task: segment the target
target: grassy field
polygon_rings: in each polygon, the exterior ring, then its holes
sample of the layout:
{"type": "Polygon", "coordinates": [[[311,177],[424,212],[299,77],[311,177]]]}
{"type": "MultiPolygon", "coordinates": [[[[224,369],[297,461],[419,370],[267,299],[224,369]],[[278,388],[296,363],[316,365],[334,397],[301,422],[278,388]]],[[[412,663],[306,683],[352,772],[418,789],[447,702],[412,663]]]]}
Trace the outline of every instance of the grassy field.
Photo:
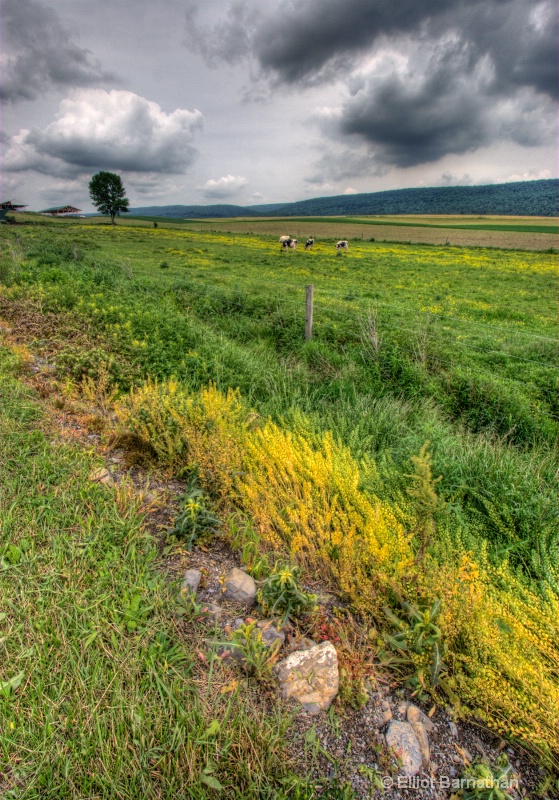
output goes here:
{"type": "Polygon", "coordinates": [[[443,602],[450,695],[498,732],[519,739],[550,763],[557,758],[553,729],[559,718],[557,599],[559,587],[557,344],[555,297],[557,259],[554,253],[353,241],[347,254],[336,255],[331,241],[319,241],[313,252],[281,253],[275,235],[231,234],[166,227],[85,225],[80,222],[3,229],[0,314],[46,358],[54,358],[59,375],[77,385],[85,378],[119,385],[116,413],[122,427],[174,474],[196,475],[219,508],[239,507],[254,520],[265,545],[284,550],[320,574],[382,630],[382,604],[443,602]],[[304,342],[304,286],[313,283],[315,291],[314,340],[304,342]],[[418,456],[426,441],[433,459],[418,456]]]}
{"type": "MultiPolygon", "coordinates": [[[[358,225],[408,227],[423,227],[449,229],[464,229],[480,231],[488,230],[513,232],[559,234],[559,227],[555,218],[543,218],[459,216],[433,216],[411,215],[390,216],[336,217],[307,217],[247,218],[242,220],[248,227],[253,220],[257,228],[261,225],[268,226],[272,220],[278,224],[277,231],[281,230],[290,225],[324,224],[348,226],[358,225]]],[[[218,219],[202,220],[185,218],[185,222],[212,226],[218,219]]]]}
{"type": "MultiPolygon", "coordinates": [[[[267,235],[278,237],[288,231],[301,239],[311,235],[321,239],[346,238],[357,240],[399,241],[445,245],[498,247],[539,250],[559,249],[559,226],[557,218],[531,217],[517,217],[417,215],[354,217],[314,217],[207,219],[183,219],[127,215],[124,223],[128,227],[152,227],[154,223],[165,228],[184,228],[197,231],[267,235]]],[[[16,218],[32,224],[85,225],[106,225],[106,218],[97,217],[80,220],[50,219],[34,213],[19,213],[16,218]]]]}

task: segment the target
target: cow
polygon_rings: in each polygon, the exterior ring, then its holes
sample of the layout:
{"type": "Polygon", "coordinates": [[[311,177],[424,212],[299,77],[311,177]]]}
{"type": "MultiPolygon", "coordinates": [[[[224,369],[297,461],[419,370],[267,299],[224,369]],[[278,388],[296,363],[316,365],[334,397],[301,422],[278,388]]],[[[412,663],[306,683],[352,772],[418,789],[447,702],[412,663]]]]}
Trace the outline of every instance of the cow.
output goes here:
{"type": "Polygon", "coordinates": [[[287,235],[283,235],[279,237],[279,242],[283,247],[284,242],[291,240],[291,236],[287,235]]]}
{"type": "Polygon", "coordinates": [[[345,250],[348,251],[348,246],[349,248],[348,241],[346,240],[341,240],[337,242],[335,246],[337,251],[345,250]]]}
{"type": "Polygon", "coordinates": [[[297,239],[293,239],[289,237],[281,237],[282,241],[281,242],[281,246],[282,250],[286,250],[289,248],[295,250],[297,249],[298,241],[297,239]]]}
{"type": "Polygon", "coordinates": [[[306,241],[304,249],[307,250],[312,249],[314,245],[314,238],[308,238],[306,241]]]}

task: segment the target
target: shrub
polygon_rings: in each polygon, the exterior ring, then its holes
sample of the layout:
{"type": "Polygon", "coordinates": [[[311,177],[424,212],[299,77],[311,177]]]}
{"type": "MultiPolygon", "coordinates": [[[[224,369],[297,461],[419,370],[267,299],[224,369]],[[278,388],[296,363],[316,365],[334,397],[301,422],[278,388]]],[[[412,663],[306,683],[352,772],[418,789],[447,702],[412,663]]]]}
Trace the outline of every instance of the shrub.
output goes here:
{"type": "Polygon", "coordinates": [[[201,486],[213,498],[224,502],[230,500],[236,476],[241,468],[243,440],[247,422],[247,415],[237,393],[230,391],[224,395],[211,386],[196,393],[190,393],[173,379],[161,384],[150,380],[145,385],[134,390],[117,404],[116,413],[122,427],[153,448],[160,461],[182,475],[197,474],[201,486]]]}

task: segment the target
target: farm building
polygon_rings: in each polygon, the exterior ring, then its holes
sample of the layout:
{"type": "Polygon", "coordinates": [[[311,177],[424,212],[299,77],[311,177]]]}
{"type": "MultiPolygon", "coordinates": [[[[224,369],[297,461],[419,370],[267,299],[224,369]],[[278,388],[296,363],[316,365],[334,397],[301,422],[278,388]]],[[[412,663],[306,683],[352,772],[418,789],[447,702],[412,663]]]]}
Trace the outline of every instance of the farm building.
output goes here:
{"type": "Polygon", "coordinates": [[[6,214],[9,212],[16,212],[28,206],[21,204],[16,203],[13,201],[9,200],[0,202],[0,222],[6,222],[6,214]]]}
{"type": "Polygon", "coordinates": [[[18,204],[13,201],[9,200],[0,202],[0,210],[11,211],[17,211],[28,206],[22,204],[18,204]]]}
{"type": "Polygon", "coordinates": [[[79,213],[81,210],[72,206],[69,205],[65,206],[46,209],[39,212],[44,215],[56,216],[79,213]]]}

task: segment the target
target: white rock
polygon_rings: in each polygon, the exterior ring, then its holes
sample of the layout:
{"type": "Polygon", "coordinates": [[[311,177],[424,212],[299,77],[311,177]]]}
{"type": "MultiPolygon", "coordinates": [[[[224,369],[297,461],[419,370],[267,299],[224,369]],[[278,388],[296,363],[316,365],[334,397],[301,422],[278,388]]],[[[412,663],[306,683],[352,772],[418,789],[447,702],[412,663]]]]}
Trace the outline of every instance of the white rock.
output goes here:
{"type": "Polygon", "coordinates": [[[413,728],[409,722],[393,721],[390,725],[386,734],[386,739],[388,747],[392,749],[394,753],[400,760],[402,764],[401,771],[408,776],[413,776],[422,768],[422,756],[421,749],[413,728]]]}
{"type": "Polygon", "coordinates": [[[335,648],[330,642],[326,641],[307,650],[294,652],[275,666],[274,671],[279,682],[282,696],[287,699],[292,698],[297,699],[310,714],[317,714],[323,710],[327,710],[338,693],[339,681],[338,662],[335,648]]]}

